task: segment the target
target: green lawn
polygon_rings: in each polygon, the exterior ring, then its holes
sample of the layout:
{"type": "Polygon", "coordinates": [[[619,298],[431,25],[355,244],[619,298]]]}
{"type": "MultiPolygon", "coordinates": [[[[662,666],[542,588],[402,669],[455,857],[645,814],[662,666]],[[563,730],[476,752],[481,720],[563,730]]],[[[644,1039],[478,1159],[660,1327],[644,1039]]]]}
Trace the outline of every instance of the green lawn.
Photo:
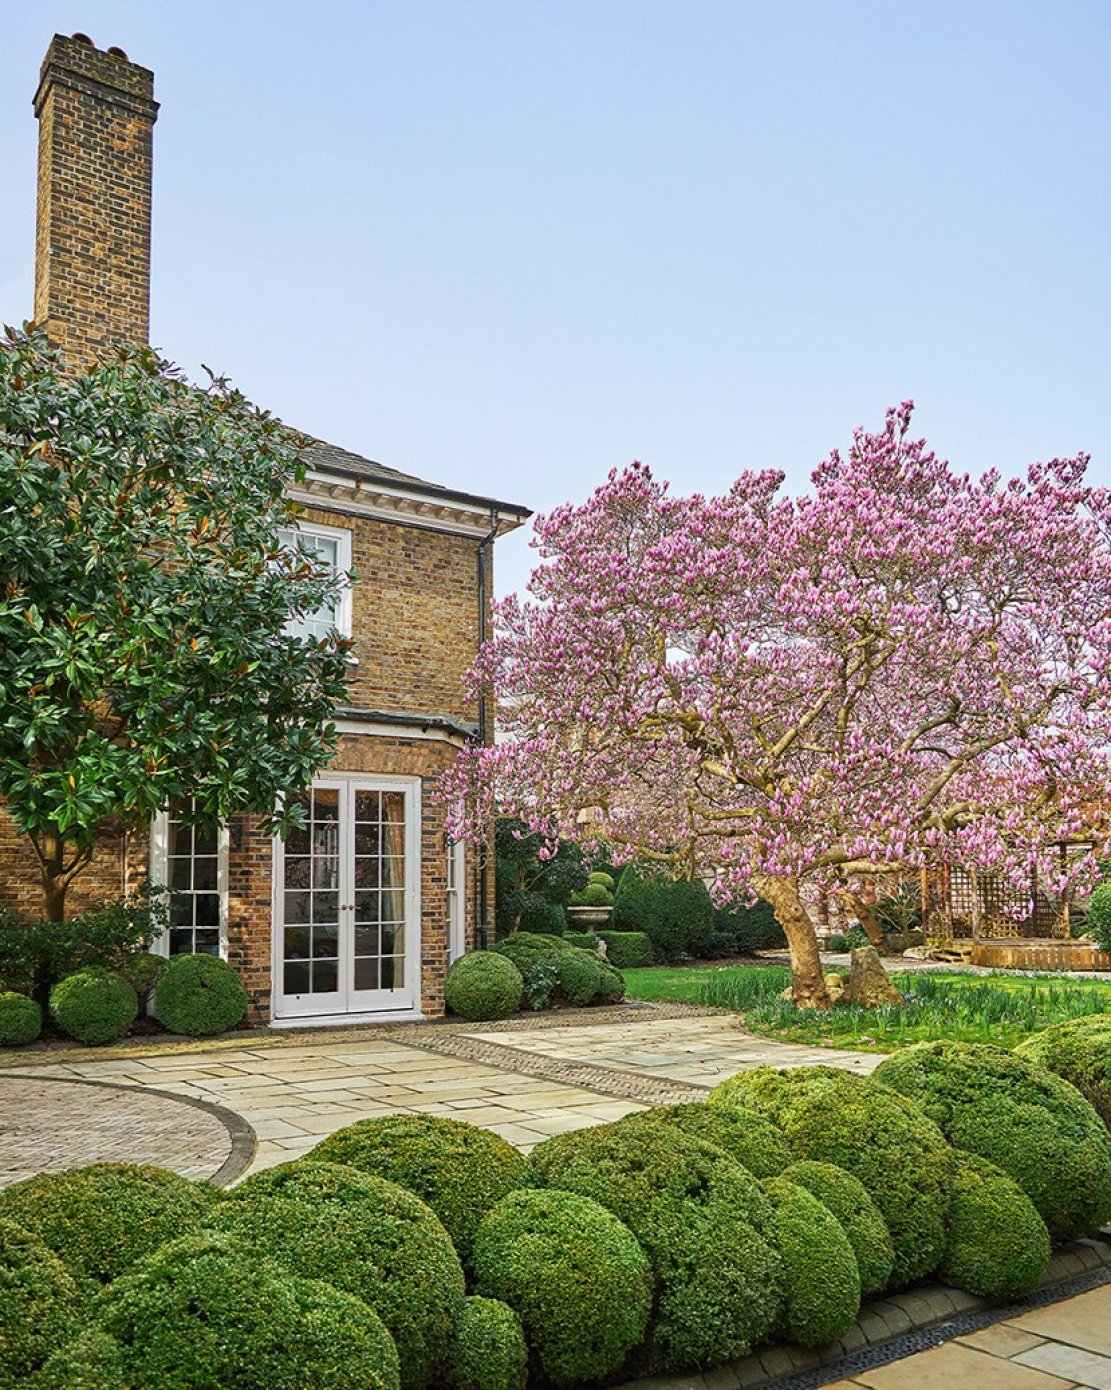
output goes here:
{"type": "Polygon", "coordinates": [[[999,974],[976,976],[955,972],[891,973],[894,984],[905,996],[904,1002],[871,1011],[842,1005],[829,1014],[799,1009],[778,997],[791,978],[786,966],[704,966],[658,967],[624,971],[630,998],[658,1001],[713,1005],[738,1011],[752,1031],[787,1040],[840,1048],[889,1051],[912,1042],[941,1038],[994,1043],[1008,1048],[1050,1024],[1091,1013],[1111,1012],[1111,981],[1065,979],[1046,975],[1033,977],[999,974]]]}

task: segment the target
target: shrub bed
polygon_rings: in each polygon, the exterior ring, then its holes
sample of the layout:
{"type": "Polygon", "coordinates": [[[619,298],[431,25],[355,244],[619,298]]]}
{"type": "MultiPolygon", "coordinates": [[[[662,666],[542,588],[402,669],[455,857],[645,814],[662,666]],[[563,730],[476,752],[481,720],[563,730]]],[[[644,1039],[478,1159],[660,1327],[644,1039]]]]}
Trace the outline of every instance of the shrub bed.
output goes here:
{"type": "Polygon", "coordinates": [[[597,937],[606,943],[607,949],[606,959],[617,969],[621,970],[647,967],[653,965],[655,959],[651,939],[643,932],[635,931],[605,930],[597,932],[597,937]]]}
{"type": "MultiPolygon", "coordinates": [[[[96,1311],[97,1330],[115,1341],[126,1384],[131,1387],[218,1386],[223,1390],[379,1390],[399,1390],[398,1361],[390,1336],[377,1315],[360,1300],[318,1280],[292,1277],[278,1265],[230,1238],[213,1234],[171,1242],[114,1283],[99,1300],[96,1311]]],[[[106,1360],[106,1343],[92,1346],[86,1341],[83,1355],[106,1360]]]]}
{"type": "Polygon", "coordinates": [[[1111,1014],[1093,1014],[1064,1023],[1057,1024],[1033,1035],[1015,1049],[1018,1054],[1047,1068],[1074,1086],[1092,1105],[1111,1130],[1111,1014]]]}
{"type": "Polygon", "coordinates": [[[624,1125],[643,1124],[666,1124],[694,1137],[716,1145],[758,1178],[771,1177],[781,1174],[791,1162],[791,1154],[783,1136],[770,1122],[754,1112],[719,1106],[713,1107],[701,1101],[656,1107],[627,1116],[617,1123],[624,1125]]]}
{"type": "Polygon", "coordinates": [[[773,1216],[768,1230],[783,1259],[785,1296],[779,1329],[788,1340],[809,1348],[840,1339],[853,1323],[860,1309],[861,1285],[857,1262],[846,1234],[830,1210],[808,1190],[784,1178],[764,1179],[764,1187],[772,1202],[773,1216]]]}
{"type": "Polygon", "coordinates": [[[827,1162],[803,1160],[789,1166],[781,1173],[784,1178],[808,1191],[825,1205],[839,1222],[852,1247],[858,1266],[862,1294],[876,1293],[885,1288],[890,1281],[894,1266],[894,1250],[890,1234],[879,1209],[861,1182],[848,1171],[827,1162]]]}
{"type": "Polygon", "coordinates": [[[37,1002],[22,994],[7,991],[0,994],[0,1046],[6,1047],[27,1045],[38,1038],[42,1029],[42,1010],[37,1002]]]}
{"type": "Polygon", "coordinates": [[[503,953],[477,950],[466,954],[454,962],[447,972],[444,987],[446,1006],[450,1012],[471,1021],[497,1020],[512,1015],[519,1008],[524,988],[523,972],[503,953]]]}
{"type": "Polygon", "coordinates": [[[126,1033],[138,1014],[138,1000],[134,990],[120,974],[98,967],[91,967],[76,972],[59,981],[50,992],[49,1003],[51,1016],[64,1033],[82,1043],[94,1045],[115,1041],[126,1033]]]}
{"type": "Polygon", "coordinates": [[[440,1219],[465,1263],[469,1260],[477,1226],[486,1213],[509,1192],[525,1184],[526,1162],[518,1150],[498,1135],[463,1121],[424,1115],[397,1115],[357,1122],[325,1138],[310,1154],[309,1159],[348,1165],[401,1186],[427,1203],[440,1219]]]}
{"type": "Polygon", "coordinates": [[[36,1235],[7,1219],[0,1220],[0,1390],[15,1390],[26,1385],[52,1352],[66,1341],[77,1326],[80,1294],[61,1260],[36,1235]]]}
{"type": "Polygon", "coordinates": [[[245,1016],[248,1000],[246,988],[234,969],[218,957],[202,954],[178,954],[170,958],[157,980],[154,995],[154,1013],[170,1031],[190,1036],[206,1036],[228,1031],[245,1016]]]}
{"type": "Polygon", "coordinates": [[[993,1046],[939,1041],[914,1045],[889,1057],[876,1070],[874,1078],[915,1102],[957,1148],[990,1160],[1007,1172],[1030,1197],[1055,1240],[1067,1240],[1090,1232],[1111,1218],[1111,1136],[1090,1104],[1069,1084],[1029,1059],[993,1046]]]}
{"type": "Polygon", "coordinates": [[[525,1390],[527,1382],[528,1350],[520,1317],[507,1304],[495,1299],[472,1296],[466,1299],[445,1371],[444,1382],[447,1390],[525,1390]]]}
{"type": "Polygon", "coordinates": [[[174,1238],[201,1230],[215,1199],[215,1189],[192,1182],[167,1170],[143,1165],[103,1164],[37,1175],[0,1191],[0,1216],[38,1235],[61,1260],[73,1277],[88,1290],[116,1279],[138,1260],[174,1238]]]}
{"type": "Polygon", "coordinates": [[[295,1274],[323,1280],[361,1299],[380,1316],[396,1343],[403,1387],[414,1390],[433,1384],[463,1310],[465,1275],[445,1230],[428,1206],[395,1184],[343,1165],[303,1160],[262,1171],[231,1191],[213,1212],[212,1225],[239,1238],[295,1274]]]}
{"type": "Polygon", "coordinates": [[[711,1092],[710,1103],[755,1109],[779,1127],[797,1156],[832,1163],[854,1174],[872,1196],[890,1232],[895,1254],[892,1282],[902,1286],[932,1273],[943,1255],[951,1191],[952,1152],[942,1133],[912,1102],[872,1080],[820,1065],[778,1072],[765,1066],[724,1080],[711,1092]]]}
{"type": "Polygon", "coordinates": [[[522,974],[525,993],[533,1007],[547,1007],[552,993],[558,992],[569,1004],[582,1005],[618,1002],[625,995],[624,977],[595,954],[569,944],[563,937],[518,931],[497,942],[495,952],[513,962],[522,974]],[[540,981],[545,981],[548,987],[538,998],[540,981]]]}
{"type": "Polygon", "coordinates": [[[757,1180],[721,1150],[667,1124],[616,1124],[561,1134],[540,1144],[529,1157],[529,1169],[538,1185],[570,1191],[598,1202],[631,1229],[649,1258],[657,1280],[657,1296],[646,1363],[672,1371],[718,1364],[742,1355],[770,1334],[779,1314],[782,1296],[782,1265],[777,1251],[763,1234],[771,1217],[770,1201],[757,1180]]]}
{"type": "Polygon", "coordinates": [[[1002,1169],[982,1158],[958,1152],[955,1165],[953,1199],[946,1250],[938,1274],[949,1285],[983,1297],[1016,1297],[1034,1288],[1046,1270],[1052,1252],[1047,1228],[1027,1195],[1002,1169]]]}
{"type": "Polygon", "coordinates": [[[540,1372],[556,1387],[603,1379],[618,1369],[643,1336],[653,1298],[650,1264],[636,1239],[616,1217],[593,1201],[567,1192],[520,1190],[507,1195],[479,1226],[474,1249],[476,1291],[505,1302],[519,1314],[540,1372]]]}

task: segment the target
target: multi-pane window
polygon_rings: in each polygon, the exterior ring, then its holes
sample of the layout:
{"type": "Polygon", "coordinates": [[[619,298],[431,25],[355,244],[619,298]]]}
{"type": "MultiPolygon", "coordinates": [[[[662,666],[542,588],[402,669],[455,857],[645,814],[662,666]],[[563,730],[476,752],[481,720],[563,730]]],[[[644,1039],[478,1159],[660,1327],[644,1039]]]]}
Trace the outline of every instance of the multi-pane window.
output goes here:
{"type": "Polygon", "coordinates": [[[445,833],[446,875],[445,893],[448,925],[448,948],[449,960],[453,960],[464,953],[465,945],[463,925],[464,863],[464,845],[445,833]]]}
{"type": "MultiPolygon", "coordinates": [[[[282,547],[295,551],[299,548],[308,552],[335,575],[343,575],[349,571],[351,562],[351,533],[340,529],[303,523],[296,528],[283,528],[277,533],[282,547]]],[[[287,631],[297,636],[319,640],[327,636],[335,628],[345,635],[350,635],[349,595],[345,589],[333,602],[312,612],[291,617],[287,624],[287,631]]]]}
{"type": "Polygon", "coordinates": [[[339,790],[335,788],[318,787],[296,798],[306,812],[306,828],[291,830],[286,842],[284,858],[283,951],[283,987],[286,994],[332,993],[338,991],[340,850],[339,790]]]}
{"type": "Polygon", "coordinates": [[[354,926],[354,990],[403,989],[405,982],[405,796],[401,791],[360,790],[355,791],[354,926]]]}
{"type": "Polygon", "coordinates": [[[219,832],[206,832],[182,819],[186,804],[178,802],[171,805],[165,821],[165,886],[171,889],[168,953],[201,953],[220,954],[221,900],[221,848],[219,832]]]}

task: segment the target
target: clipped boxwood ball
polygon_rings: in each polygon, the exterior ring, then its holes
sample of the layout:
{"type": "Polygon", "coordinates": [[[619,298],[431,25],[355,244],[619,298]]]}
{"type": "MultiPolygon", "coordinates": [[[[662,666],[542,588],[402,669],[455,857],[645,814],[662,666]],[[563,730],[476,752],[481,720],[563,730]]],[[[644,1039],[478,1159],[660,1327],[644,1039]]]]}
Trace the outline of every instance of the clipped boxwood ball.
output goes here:
{"type": "Polygon", "coordinates": [[[42,1010],[37,1002],[24,995],[13,992],[1,992],[0,997],[0,1046],[6,1047],[27,1045],[38,1038],[42,1029],[42,1010]]]}
{"type": "Polygon", "coordinates": [[[561,953],[554,957],[557,972],[558,988],[571,1006],[585,1006],[593,1003],[602,990],[603,966],[600,958],[583,951],[574,950],[561,953]]]}
{"type": "Polygon", "coordinates": [[[310,1153],[309,1159],[348,1165],[404,1187],[429,1205],[442,1222],[464,1262],[469,1260],[475,1232],[483,1216],[510,1191],[525,1184],[526,1160],[508,1141],[489,1131],[463,1121],[426,1115],[394,1115],[357,1122],[329,1136],[310,1153]]]}
{"type": "Polygon", "coordinates": [[[480,1225],[473,1250],[476,1292],[507,1303],[521,1318],[530,1349],[547,1381],[559,1387],[599,1380],[617,1370],[644,1335],[652,1301],[652,1278],[648,1259],[630,1231],[609,1212],[588,1199],[565,1192],[517,1190],[498,1203],[480,1225]]]}
{"type": "Polygon", "coordinates": [[[891,1237],[880,1211],[862,1183],[848,1171],[826,1162],[806,1160],[789,1165],[781,1175],[791,1182],[806,1189],[829,1209],[841,1226],[853,1249],[859,1270],[862,1294],[876,1293],[885,1288],[891,1279],[895,1257],[891,1237]]]}
{"type": "Polygon", "coordinates": [[[621,1220],[635,1235],[651,1261],[657,1284],[656,1308],[646,1358],[648,1365],[675,1372],[720,1364],[745,1354],[771,1332],[779,1314],[782,1296],[782,1263],[764,1231],[771,1215],[770,1201],[756,1179],[718,1148],[664,1123],[621,1123],[565,1133],[539,1144],[529,1157],[529,1169],[537,1185],[566,1190],[593,1199],[621,1220]]]}
{"type": "Polygon", "coordinates": [[[93,1327],[87,1329],[52,1355],[35,1382],[35,1390],[134,1390],[125,1370],[123,1349],[113,1337],[93,1327]]]}
{"type": "Polygon", "coordinates": [[[379,1315],[395,1341],[401,1368],[401,1385],[413,1390],[432,1384],[462,1312],[465,1288],[462,1266],[441,1223],[427,1204],[395,1184],[340,1164],[301,1160],[262,1171],[228,1193],[212,1214],[212,1226],[238,1237],[298,1275],[323,1280],[363,1300],[379,1315]]]}
{"type": "Polygon", "coordinates": [[[39,1237],[8,1220],[0,1220],[0,1390],[14,1390],[25,1385],[55,1349],[64,1344],[78,1326],[80,1292],[60,1260],[39,1237]]]}
{"type": "Polygon", "coordinates": [[[624,1117],[619,1123],[624,1125],[638,1123],[665,1124],[717,1146],[758,1178],[777,1176],[791,1163],[791,1155],[783,1136],[770,1122],[754,1112],[709,1105],[697,1101],[656,1107],[624,1117]]]}
{"type": "Polygon", "coordinates": [[[600,1004],[613,1004],[621,1002],[626,997],[626,984],[623,974],[612,965],[603,962],[600,982],[595,1001],[600,1004]]]}
{"type": "Polygon", "coordinates": [[[990,1045],[940,1041],[910,1045],[888,1058],[876,1069],[875,1077],[917,1103],[957,1148],[986,1158],[1005,1170],[1031,1198],[1054,1240],[1065,1241],[1091,1232],[1111,1218],[1111,1135],[1089,1103],[1069,1083],[1026,1058],[990,1045]]]}
{"type": "Polygon", "coordinates": [[[1039,1214],[1026,1194],[1002,1169],[982,1158],[957,1152],[948,1246],[937,1274],[950,1286],[984,1297],[1014,1297],[1034,1289],[1045,1272],[1051,1256],[1050,1236],[1039,1214]]]}
{"type": "Polygon", "coordinates": [[[830,1210],[805,1188],[782,1177],[764,1180],[764,1187],[772,1201],[773,1217],[769,1232],[783,1259],[785,1276],[785,1300],[779,1328],[786,1339],[803,1346],[815,1347],[840,1339],[853,1323],[860,1309],[861,1287],[857,1261],[845,1232],[830,1210]]]}
{"type": "Polygon", "coordinates": [[[470,1021],[491,1021],[508,1017],[518,1010],[524,988],[524,979],[516,965],[501,952],[476,950],[466,954],[454,962],[447,972],[444,985],[445,1004],[450,1012],[470,1021]]]}
{"type": "Polygon", "coordinates": [[[135,991],[120,974],[98,967],[88,967],[63,978],[52,988],[49,999],[50,1014],[62,1032],[80,1042],[91,1045],[105,1044],[119,1039],[126,1033],[138,1012],[138,1000],[135,991]]]}
{"type": "Polygon", "coordinates": [[[898,1287],[924,1277],[935,1269],[945,1249],[945,1231],[951,1192],[952,1150],[940,1131],[912,1102],[872,1080],[832,1067],[816,1066],[779,1071],[763,1066],[724,1080],[710,1094],[710,1104],[754,1109],[780,1128],[797,1157],[829,1162],[854,1174],[869,1192],[884,1218],[896,1253],[892,1279],[898,1287]]]}
{"type": "Polygon", "coordinates": [[[1051,1026],[1027,1038],[1014,1050],[1020,1055],[1047,1068],[1074,1086],[1093,1106],[1107,1127],[1111,1130],[1111,1014],[1094,1014],[1051,1026]]]}
{"type": "Polygon", "coordinates": [[[230,1390],[399,1390],[398,1359],[392,1340],[378,1316],[360,1300],[319,1280],[298,1278],[229,1237],[212,1234],[170,1242],[117,1281],[97,1300],[97,1328],[117,1341],[127,1384],[135,1390],[162,1387],[218,1387],[230,1390]]]}
{"type": "Polygon", "coordinates": [[[443,1380],[446,1390],[525,1390],[527,1382],[528,1350],[520,1317],[513,1309],[499,1300],[473,1296],[467,1298],[446,1365],[443,1380]]]}
{"type": "Polygon", "coordinates": [[[0,1215],[37,1234],[59,1257],[76,1280],[87,1288],[114,1280],[137,1261],[169,1240],[201,1229],[216,1198],[216,1189],[192,1182],[168,1170],[145,1165],[102,1164],[37,1175],[0,1191],[0,1215]]]}
{"type": "Polygon", "coordinates": [[[177,955],[170,958],[157,981],[154,997],[154,1013],[170,1032],[194,1036],[206,1036],[228,1031],[245,1016],[248,1000],[246,988],[235,970],[219,958],[206,953],[177,955]]]}

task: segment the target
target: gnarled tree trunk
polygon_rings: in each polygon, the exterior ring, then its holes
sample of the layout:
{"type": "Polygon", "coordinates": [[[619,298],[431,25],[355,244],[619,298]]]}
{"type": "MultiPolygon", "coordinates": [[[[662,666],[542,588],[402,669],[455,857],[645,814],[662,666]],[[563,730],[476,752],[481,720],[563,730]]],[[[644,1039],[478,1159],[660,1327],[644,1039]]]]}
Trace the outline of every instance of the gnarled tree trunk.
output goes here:
{"type": "Polygon", "coordinates": [[[797,1007],[830,1010],[832,1003],[823,977],[815,927],[800,897],[797,884],[789,877],[768,875],[753,880],[755,889],[772,907],[787,939],[791,961],[793,998],[797,1007]]]}
{"type": "Polygon", "coordinates": [[[875,914],[874,904],[866,900],[864,896],[849,889],[842,889],[841,896],[843,901],[859,920],[871,942],[881,956],[891,956],[895,954],[890,947],[886,935],[875,914]]]}

